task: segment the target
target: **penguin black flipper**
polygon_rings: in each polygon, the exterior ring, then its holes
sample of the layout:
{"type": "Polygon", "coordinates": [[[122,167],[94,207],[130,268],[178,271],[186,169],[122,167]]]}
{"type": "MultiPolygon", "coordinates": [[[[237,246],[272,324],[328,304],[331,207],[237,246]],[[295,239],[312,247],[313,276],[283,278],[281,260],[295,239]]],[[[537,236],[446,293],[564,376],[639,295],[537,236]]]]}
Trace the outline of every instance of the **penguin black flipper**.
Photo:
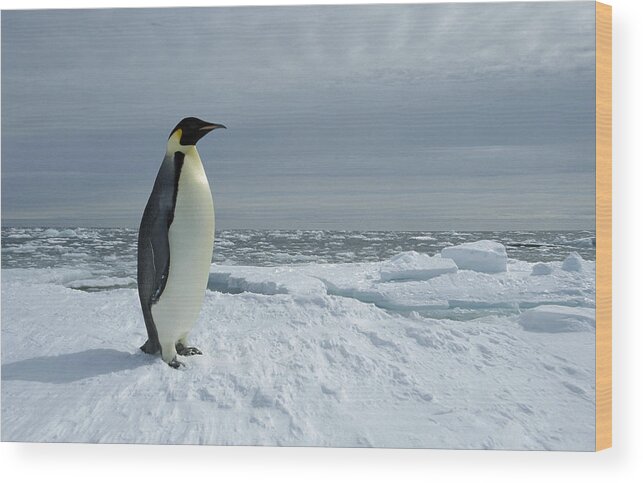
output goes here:
{"type": "Polygon", "coordinates": [[[152,315],[151,306],[156,303],[163,292],[168,278],[170,262],[170,253],[168,233],[173,220],[178,182],[184,158],[183,153],[178,152],[173,155],[166,156],[157,175],[153,190],[148,200],[139,229],[138,242],[138,264],[137,277],[139,297],[143,311],[148,336],[148,340],[141,348],[144,352],[153,354],[161,350],[157,331],[152,315]]]}

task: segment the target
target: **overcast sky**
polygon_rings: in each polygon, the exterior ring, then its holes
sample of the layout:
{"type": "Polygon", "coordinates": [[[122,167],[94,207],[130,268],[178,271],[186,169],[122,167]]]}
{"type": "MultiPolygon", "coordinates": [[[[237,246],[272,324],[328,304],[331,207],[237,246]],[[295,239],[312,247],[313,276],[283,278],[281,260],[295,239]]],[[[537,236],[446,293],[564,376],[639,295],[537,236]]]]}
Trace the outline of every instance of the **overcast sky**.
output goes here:
{"type": "Polygon", "coordinates": [[[164,152],[168,133],[183,116],[195,116],[229,126],[200,140],[199,148],[214,195],[218,228],[278,228],[415,230],[594,229],[594,2],[536,3],[158,9],[27,11],[2,12],[2,225],[101,226],[137,226],[164,152]]]}

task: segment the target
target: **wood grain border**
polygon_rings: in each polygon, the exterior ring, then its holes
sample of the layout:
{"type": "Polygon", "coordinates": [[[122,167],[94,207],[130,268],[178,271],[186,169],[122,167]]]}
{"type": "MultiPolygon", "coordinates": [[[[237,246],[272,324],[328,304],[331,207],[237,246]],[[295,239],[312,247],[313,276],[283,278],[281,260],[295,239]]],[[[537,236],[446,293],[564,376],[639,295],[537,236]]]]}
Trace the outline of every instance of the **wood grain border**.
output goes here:
{"type": "Polygon", "coordinates": [[[596,451],[612,447],[612,241],[611,237],[612,225],[612,36],[612,6],[596,2],[596,185],[596,443],[596,451]]]}

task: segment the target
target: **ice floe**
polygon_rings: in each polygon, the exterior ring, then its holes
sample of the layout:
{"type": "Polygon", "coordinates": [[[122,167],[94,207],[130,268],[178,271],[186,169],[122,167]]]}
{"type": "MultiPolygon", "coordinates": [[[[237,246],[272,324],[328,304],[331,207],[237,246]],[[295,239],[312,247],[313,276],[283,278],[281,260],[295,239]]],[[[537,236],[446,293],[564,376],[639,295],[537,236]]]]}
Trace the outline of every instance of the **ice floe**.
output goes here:
{"type": "Polygon", "coordinates": [[[413,252],[404,252],[382,262],[333,264],[308,264],[277,267],[253,267],[212,265],[209,289],[232,293],[243,291],[265,294],[334,295],[351,298],[386,309],[405,312],[416,311],[432,314],[431,310],[461,309],[471,316],[479,315],[479,310],[495,309],[516,310],[533,307],[541,304],[560,304],[572,306],[593,306],[594,283],[593,262],[581,261],[581,266],[587,266],[584,276],[560,269],[560,262],[545,266],[513,260],[505,271],[492,273],[463,269],[459,270],[452,259],[413,252]],[[534,271],[541,276],[533,278],[534,271]]]}

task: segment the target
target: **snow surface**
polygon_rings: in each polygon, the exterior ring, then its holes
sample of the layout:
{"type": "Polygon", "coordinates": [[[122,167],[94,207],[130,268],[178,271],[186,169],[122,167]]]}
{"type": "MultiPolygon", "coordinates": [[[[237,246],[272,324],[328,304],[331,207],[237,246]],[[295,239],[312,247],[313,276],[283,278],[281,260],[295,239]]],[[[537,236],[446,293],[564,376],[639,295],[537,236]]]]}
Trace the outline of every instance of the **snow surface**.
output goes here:
{"type": "Polygon", "coordinates": [[[81,269],[2,269],[2,440],[11,441],[119,442],[242,445],[293,445],[594,450],[594,262],[580,260],[582,271],[563,271],[561,262],[550,262],[551,273],[532,277],[534,264],[510,259],[505,271],[491,274],[464,269],[438,274],[431,271],[442,263],[426,255],[407,251],[383,262],[288,265],[274,267],[212,266],[204,307],[190,339],[205,355],[183,358],[184,369],[174,371],[159,359],[138,351],[146,335],[135,288],[122,288],[129,280],[107,280],[108,290],[83,290],[96,275],[81,269]]]}
{"type": "Polygon", "coordinates": [[[527,330],[543,332],[562,332],[589,331],[596,327],[595,320],[595,309],[582,307],[570,307],[554,305],[543,305],[527,310],[521,314],[519,320],[520,325],[527,330]]]}
{"type": "Polygon", "coordinates": [[[459,269],[464,269],[490,273],[503,272],[507,270],[507,256],[505,247],[501,244],[497,242],[489,240],[481,240],[476,242],[464,243],[459,245],[443,248],[441,254],[443,258],[449,258],[453,259],[459,269]]]}

